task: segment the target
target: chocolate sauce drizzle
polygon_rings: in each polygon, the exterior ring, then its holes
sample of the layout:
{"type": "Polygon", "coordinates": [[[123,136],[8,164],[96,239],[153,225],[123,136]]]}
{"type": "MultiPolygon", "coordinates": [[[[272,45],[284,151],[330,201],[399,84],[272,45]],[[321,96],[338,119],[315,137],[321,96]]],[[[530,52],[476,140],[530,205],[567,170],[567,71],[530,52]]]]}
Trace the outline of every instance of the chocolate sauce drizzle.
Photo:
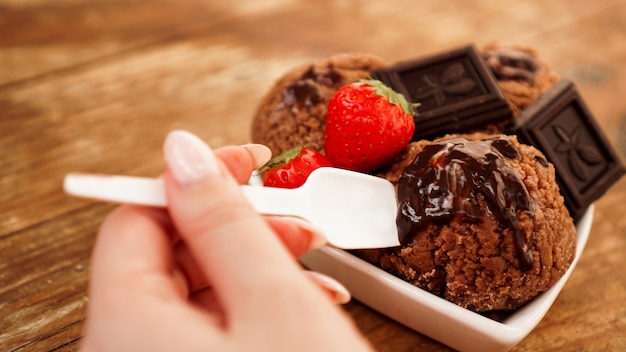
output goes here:
{"type": "Polygon", "coordinates": [[[512,143],[503,137],[480,141],[473,141],[462,138],[456,138],[429,144],[404,171],[398,183],[399,204],[397,220],[400,243],[407,244],[416,233],[429,223],[448,221],[457,216],[463,216],[466,221],[479,222],[486,216],[478,200],[483,199],[490,213],[511,230],[514,234],[521,269],[526,271],[532,268],[532,252],[530,248],[534,227],[534,204],[524,183],[516,170],[506,165],[505,159],[519,159],[519,153],[512,143]],[[520,218],[530,220],[520,222],[520,218]]]}
{"type": "Polygon", "coordinates": [[[321,86],[325,86],[338,88],[341,84],[342,80],[342,76],[332,65],[325,69],[317,69],[312,64],[296,82],[284,89],[282,107],[291,110],[295,113],[302,108],[309,109],[313,106],[324,101],[324,93],[321,86]]]}
{"type": "Polygon", "coordinates": [[[521,50],[509,48],[501,48],[494,51],[488,52],[484,54],[486,62],[490,67],[497,78],[503,80],[514,80],[525,81],[532,84],[535,80],[538,69],[538,64],[537,59],[530,54],[521,50]]]}

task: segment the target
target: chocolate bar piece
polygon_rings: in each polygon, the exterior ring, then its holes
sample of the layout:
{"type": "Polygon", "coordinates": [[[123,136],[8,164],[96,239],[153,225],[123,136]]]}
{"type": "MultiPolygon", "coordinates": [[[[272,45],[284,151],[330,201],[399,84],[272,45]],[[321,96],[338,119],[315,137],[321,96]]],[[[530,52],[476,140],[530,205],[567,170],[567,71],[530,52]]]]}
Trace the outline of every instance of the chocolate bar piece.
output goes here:
{"type": "Polygon", "coordinates": [[[555,166],[557,180],[567,207],[574,220],[578,220],[592,202],[598,198],[625,173],[624,167],[572,82],[567,80],[562,80],[545,93],[532,105],[523,111],[514,121],[513,131],[523,143],[533,145],[542,151],[548,160],[555,166]]]}
{"type": "Polygon", "coordinates": [[[482,128],[487,124],[507,121],[512,118],[512,112],[503,93],[499,87],[493,74],[474,45],[470,45],[413,61],[402,62],[387,68],[374,71],[372,77],[381,81],[403,95],[411,102],[420,104],[414,117],[416,127],[413,140],[428,139],[442,136],[448,133],[466,132],[482,128]]]}

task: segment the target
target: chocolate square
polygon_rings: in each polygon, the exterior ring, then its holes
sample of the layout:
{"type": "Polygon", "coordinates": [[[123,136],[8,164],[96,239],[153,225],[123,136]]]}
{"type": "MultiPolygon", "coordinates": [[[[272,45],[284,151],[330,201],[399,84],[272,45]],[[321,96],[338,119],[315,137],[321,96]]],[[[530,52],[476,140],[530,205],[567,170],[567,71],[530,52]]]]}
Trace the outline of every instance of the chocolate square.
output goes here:
{"type": "Polygon", "coordinates": [[[411,61],[401,62],[390,67],[373,71],[372,77],[381,81],[403,95],[411,102],[420,104],[414,117],[416,127],[413,140],[430,139],[450,133],[466,132],[482,128],[486,125],[511,120],[512,114],[506,99],[493,74],[486,64],[477,48],[473,45],[467,46],[411,61]]]}
{"type": "Polygon", "coordinates": [[[532,105],[526,109],[515,119],[513,129],[522,143],[533,145],[542,151],[548,160],[555,166],[557,180],[567,207],[574,220],[578,220],[592,202],[598,198],[626,172],[623,165],[574,85],[571,81],[562,80],[545,93],[532,105]]]}

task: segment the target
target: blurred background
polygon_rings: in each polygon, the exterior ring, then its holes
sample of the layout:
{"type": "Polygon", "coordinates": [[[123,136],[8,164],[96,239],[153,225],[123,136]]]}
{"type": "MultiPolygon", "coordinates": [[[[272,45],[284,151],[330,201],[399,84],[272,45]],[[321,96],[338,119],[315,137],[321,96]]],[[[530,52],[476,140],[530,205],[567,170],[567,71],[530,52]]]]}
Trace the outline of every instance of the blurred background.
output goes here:
{"type": "MultiPolygon", "coordinates": [[[[573,80],[623,160],[626,154],[626,0],[529,0],[525,1],[463,0],[426,1],[266,0],[204,1],[200,0],[0,0],[0,346],[0,350],[76,350],[85,318],[86,290],[90,251],[98,224],[113,206],[66,198],[60,188],[65,173],[78,171],[155,176],[162,172],[161,143],[171,129],[189,129],[215,147],[249,142],[250,122],[259,101],[275,80],[292,67],[341,52],[364,52],[376,54],[393,63],[475,42],[479,46],[494,41],[531,45],[563,77],[573,80]]],[[[626,339],[621,335],[626,327],[626,281],[623,276],[626,225],[625,212],[626,183],[623,179],[596,204],[596,215],[588,248],[567,286],[546,318],[515,350],[613,350],[626,347],[626,339]]],[[[355,301],[346,307],[379,350],[447,350],[444,346],[398,325],[355,301]]]]}

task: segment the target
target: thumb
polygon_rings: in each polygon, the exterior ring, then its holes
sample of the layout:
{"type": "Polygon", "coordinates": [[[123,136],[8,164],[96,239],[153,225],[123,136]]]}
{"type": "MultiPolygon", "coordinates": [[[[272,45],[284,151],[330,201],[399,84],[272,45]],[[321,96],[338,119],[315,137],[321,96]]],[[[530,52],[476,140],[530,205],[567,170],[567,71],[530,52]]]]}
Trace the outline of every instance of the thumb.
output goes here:
{"type": "Polygon", "coordinates": [[[197,137],[185,131],[174,131],[167,136],[164,147],[166,170],[164,177],[170,215],[181,237],[188,247],[201,271],[212,285],[218,298],[227,314],[241,305],[242,301],[249,299],[250,293],[261,294],[265,290],[271,296],[271,283],[277,280],[292,280],[301,275],[299,268],[277,236],[247,202],[234,178],[213,151],[197,137]]]}

